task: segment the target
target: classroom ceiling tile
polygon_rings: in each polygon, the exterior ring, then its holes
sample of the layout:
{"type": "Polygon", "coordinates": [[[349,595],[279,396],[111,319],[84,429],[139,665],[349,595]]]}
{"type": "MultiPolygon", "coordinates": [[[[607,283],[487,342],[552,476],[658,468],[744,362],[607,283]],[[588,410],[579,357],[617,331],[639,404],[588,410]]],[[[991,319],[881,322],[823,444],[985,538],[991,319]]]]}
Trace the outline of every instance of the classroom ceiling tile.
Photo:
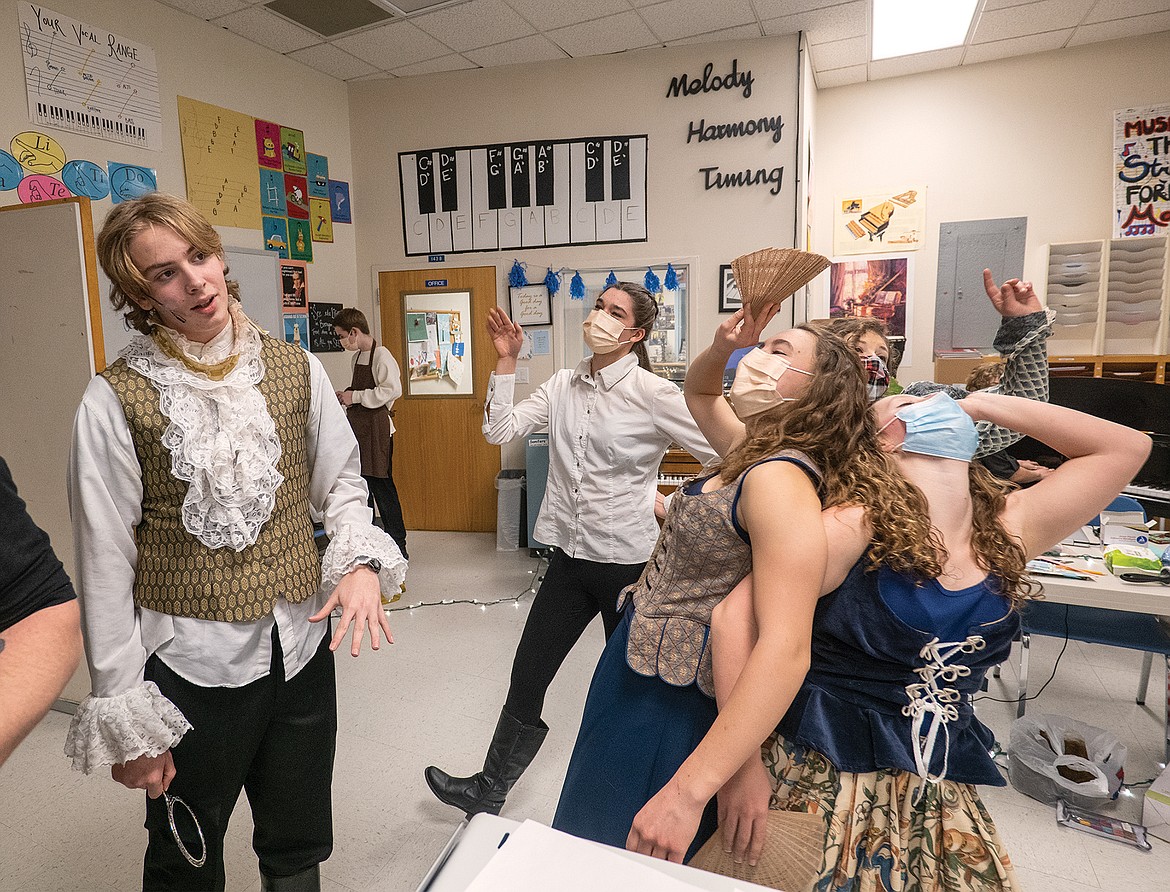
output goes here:
{"type": "Polygon", "coordinates": [[[756,39],[762,36],[760,24],[752,23],[732,28],[710,32],[667,42],[668,46],[687,45],[734,40],[756,39]]]}
{"type": "Polygon", "coordinates": [[[535,29],[517,12],[501,0],[472,0],[467,3],[423,15],[412,17],[411,22],[452,49],[459,51],[491,45],[535,33],[535,29]]]}
{"type": "Polygon", "coordinates": [[[525,63],[567,58],[568,54],[542,35],[532,35],[523,38],[477,49],[465,51],[464,55],[481,67],[494,67],[512,64],[525,63]]]}
{"type": "Polygon", "coordinates": [[[326,38],[331,38],[388,21],[396,17],[391,11],[369,0],[331,0],[327,3],[322,3],[317,0],[271,0],[264,7],[326,38]]]}
{"type": "Polygon", "coordinates": [[[578,0],[507,0],[509,5],[540,31],[546,31],[585,21],[604,17],[629,10],[630,6],[627,0],[591,0],[587,3],[583,3],[578,0]]]}
{"type": "Polygon", "coordinates": [[[869,81],[948,68],[960,65],[963,57],[964,47],[960,46],[935,51],[873,61],[869,62],[869,81]]]}
{"type": "Polygon", "coordinates": [[[254,6],[247,9],[214,19],[213,23],[261,45],[281,53],[286,53],[322,42],[320,37],[259,6],[254,6]]]}
{"type": "Polygon", "coordinates": [[[826,43],[866,35],[867,19],[867,3],[863,0],[856,1],[767,20],[763,24],[765,34],[771,36],[796,33],[800,31],[806,32],[810,44],[826,43]]]}
{"type": "Polygon", "coordinates": [[[868,66],[863,64],[828,70],[818,71],[815,76],[817,86],[821,89],[836,87],[865,82],[868,76],[868,66]]]}
{"type": "Polygon", "coordinates": [[[393,69],[391,73],[396,76],[403,77],[432,74],[448,71],[458,70],[473,69],[478,67],[475,63],[459,54],[451,54],[438,58],[393,69]]]}
{"type": "Polygon", "coordinates": [[[1004,40],[978,44],[968,47],[963,58],[963,65],[978,63],[1058,49],[1066,45],[1069,39],[1074,34],[1074,28],[1055,31],[1004,40]]]}
{"type": "Polygon", "coordinates": [[[166,5],[205,20],[216,18],[248,7],[249,3],[245,0],[159,0],[166,5]]]}
{"type": "Polygon", "coordinates": [[[1085,18],[1083,24],[1092,24],[1111,20],[1170,11],[1170,2],[1166,0],[1109,0],[1109,2],[1098,2],[1085,18]]]}
{"type": "Polygon", "coordinates": [[[666,0],[656,4],[640,8],[638,13],[660,41],[672,41],[730,27],[756,22],[756,17],[749,0],[723,0],[719,3],[712,3],[707,0],[666,0]]]}
{"type": "Polygon", "coordinates": [[[400,21],[384,25],[358,33],[337,38],[333,42],[336,46],[358,57],[383,70],[391,71],[404,66],[450,54],[450,49],[421,30],[410,21],[400,21]]]}
{"type": "Polygon", "coordinates": [[[1040,0],[985,0],[984,10],[991,10],[1002,9],[1027,5],[1042,1],[1040,0]]]}
{"type": "Polygon", "coordinates": [[[1158,13],[1132,17],[1106,22],[1084,25],[1078,28],[1069,42],[1070,46],[1117,39],[1134,36],[1170,31],[1170,10],[1158,13]]]}
{"type": "Polygon", "coordinates": [[[843,4],[844,0],[753,0],[754,6],[759,17],[763,21],[835,6],[843,4]]]}
{"type": "Polygon", "coordinates": [[[378,69],[366,62],[330,44],[318,44],[318,45],[289,53],[288,56],[317,70],[341,80],[349,80],[356,77],[378,73],[378,69]]]}
{"type": "Polygon", "coordinates": [[[979,17],[972,43],[981,43],[1074,27],[1081,22],[1096,0],[1042,0],[1040,2],[997,10],[987,10],[979,17]]]}
{"type": "Polygon", "coordinates": [[[868,40],[864,37],[855,37],[847,39],[820,44],[811,48],[811,57],[818,70],[828,70],[866,63],[868,53],[868,40]]]}
{"type": "Polygon", "coordinates": [[[573,57],[580,57],[606,54],[659,44],[659,40],[650,31],[635,12],[630,11],[602,19],[578,24],[550,32],[549,37],[573,57]]]}

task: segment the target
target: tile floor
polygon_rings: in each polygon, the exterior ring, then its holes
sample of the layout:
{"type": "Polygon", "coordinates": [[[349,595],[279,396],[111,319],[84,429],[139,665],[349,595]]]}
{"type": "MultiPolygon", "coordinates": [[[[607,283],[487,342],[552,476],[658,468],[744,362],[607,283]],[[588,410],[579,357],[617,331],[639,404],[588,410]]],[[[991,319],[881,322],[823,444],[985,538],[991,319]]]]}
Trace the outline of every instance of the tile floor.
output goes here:
{"type": "MultiPolygon", "coordinates": [[[[326,892],[413,890],[462,816],[433,799],[423,782],[422,769],[431,762],[467,774],[478,768],[506,690],[511,660],[530,602],[527,597],[516,606],[445,605],[395,613],[390,617],[398,644],[382,653],[337,659],[340,721],[334,792],[336,846],[322,870],[326,892]]],[[[73,772],[61,752],[69,717],[52,712],[0,771],[0,891],[24,892],[133,890],[139,887],[144,835],[140,794],[123,789],[105,776],[84,777],[73,772]]],[[[1008,788],[987,788],[983,795],[1002,832],[1025,892],[1162,892],[1170,874],[1170,844],[1155,840],[1149,853],[1056,826],[1052,810],[1008,788]]],[[[1139,654],[1070,642],[1056,677],[1030,709],[1072,715],[1113,731],[1129,746],[1127,777],[1135,782],[1154,776],[1162,756],[1160,674],[1156,669],[1147,708],[1134,705],[1139,654]]],[[[536,564],[525,552],[496,553],[493,534],[412,533],[407,603],[467,597],[487,599],[521,593],[529,584],[536,564]]],[[[572,654],[549,693],[545,717],[551,728],[545,748],[510,797],[504,815],[550,822],[591,673],[601,647],[601,626],[595,623],[572,654]]],[[[228,838],[228,890],[259,889],[247,806],[242,798],[228,838]]],[[[1035,691],[1050,674],[1060,641],[1035,639],[1031,672],[1035,691]]],[[[1015,707],[984,700],[978,712],[1006,745],[1015,707]]],[[[1008,664],[988,695],[1008,697],[1015,691],[1015,666],[1008,664]]],[[[1137,796],[1123,796],[1111,810],[1129,818],[1140,818],[1140,787],[1137,796]]]]}

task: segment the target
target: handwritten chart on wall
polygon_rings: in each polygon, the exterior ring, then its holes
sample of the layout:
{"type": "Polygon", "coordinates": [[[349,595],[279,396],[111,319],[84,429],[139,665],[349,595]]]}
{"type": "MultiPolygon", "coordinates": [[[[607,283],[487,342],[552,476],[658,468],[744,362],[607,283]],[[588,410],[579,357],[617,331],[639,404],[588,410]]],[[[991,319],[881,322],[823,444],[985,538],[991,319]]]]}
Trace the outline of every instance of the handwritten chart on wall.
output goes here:
{"type": "Polygon", "coordinates": [[[254,120],[251,116],[184,97],[178,96],[178,108],[188,200],[205,213],[214,225],[256,229],[261,229],[260,186],[256,156],[254,120]]]}
{"type": "Polygon", "coordinates": [[[29,3],[19,4],[19,26],[30,121],[118,143],[160,150],[162,131],[155,52],[147,45],[29,3]]]}

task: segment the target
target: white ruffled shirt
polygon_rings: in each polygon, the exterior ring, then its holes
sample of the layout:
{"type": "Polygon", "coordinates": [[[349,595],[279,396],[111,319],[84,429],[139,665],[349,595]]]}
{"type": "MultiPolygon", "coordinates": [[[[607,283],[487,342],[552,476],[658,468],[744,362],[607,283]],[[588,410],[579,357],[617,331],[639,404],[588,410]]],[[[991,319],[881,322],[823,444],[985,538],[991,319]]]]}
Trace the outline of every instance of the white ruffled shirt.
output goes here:
{"type": "MultiPolygon", "coordinates": [[[[332,539],[323,559],[322,586],[315,596],[295,605],[279,597],[270,616],[252,623],[229,623],[168,615],[134,606],[132,595],[137,557],[134,529],[141,519],[142,475],[122,406],[106,379],[92,378],[76,415],[68,476],[78,587],[93,690],[75,714],[65,749],[77,768],[85,771],[167,751],[190,726],[153,683],[143,681],[144,663],[152,653],[183,678],[204,687],[240,687],[265,676],[271,668],[273,623],[278,627],[286,677],[294,677],[314,655],[328,627],[307,621],[323,607],[340,578],[355,567],[359,556],[381,559],[383,591],[396,591],[405,576],[406,563],[392,539],[372,524],[356,441],[320,361],[308,353],[311,399],[305,436],[310,473],[309,500],[332,539]]],[[[123,353],[132,366],[144,370],[160,392],[160,407],[171,422],[164,437],[176,476],[189,484],[183,515],[187,530],[215,547],[244,548],[270,516],[281,477],[275,466],[281,450],[265,401],[254,385],[264,373],[258,333],[246,321],[242,324],[237,366],[222,382],[213,382],[163,354],[149,338],[137,338],[123,353]]],[[[210,365],[228,356],[234,348],[232,325],[206,345],[194,343],[171,331],[172,340],[191,358],[210,365]]]]}

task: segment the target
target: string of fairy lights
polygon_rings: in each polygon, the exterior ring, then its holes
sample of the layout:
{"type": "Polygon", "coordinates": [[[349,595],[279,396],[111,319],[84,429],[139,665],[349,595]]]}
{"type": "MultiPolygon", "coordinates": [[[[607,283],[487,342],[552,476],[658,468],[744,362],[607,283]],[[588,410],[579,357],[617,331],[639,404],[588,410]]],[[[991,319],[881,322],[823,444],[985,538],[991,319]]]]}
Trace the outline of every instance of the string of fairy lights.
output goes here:
{"type": "Polygon", "coordinates": [[[489,607],[501,604],[509,603],[518,609],[521,601],[525,596],[534,595],[543,579],[548,566],[548,557],[537,557],[537,568],[526,571],[533,576],[530,586],[518,594],[491,599],[465,598],[445,598],[437,600],[424,600],[411,603],[396,602],[383,608],[386,613],[417,610],[429,607],[442,607],[454,605],[466,605],[477,606],[484,611],[489,607]]]}

